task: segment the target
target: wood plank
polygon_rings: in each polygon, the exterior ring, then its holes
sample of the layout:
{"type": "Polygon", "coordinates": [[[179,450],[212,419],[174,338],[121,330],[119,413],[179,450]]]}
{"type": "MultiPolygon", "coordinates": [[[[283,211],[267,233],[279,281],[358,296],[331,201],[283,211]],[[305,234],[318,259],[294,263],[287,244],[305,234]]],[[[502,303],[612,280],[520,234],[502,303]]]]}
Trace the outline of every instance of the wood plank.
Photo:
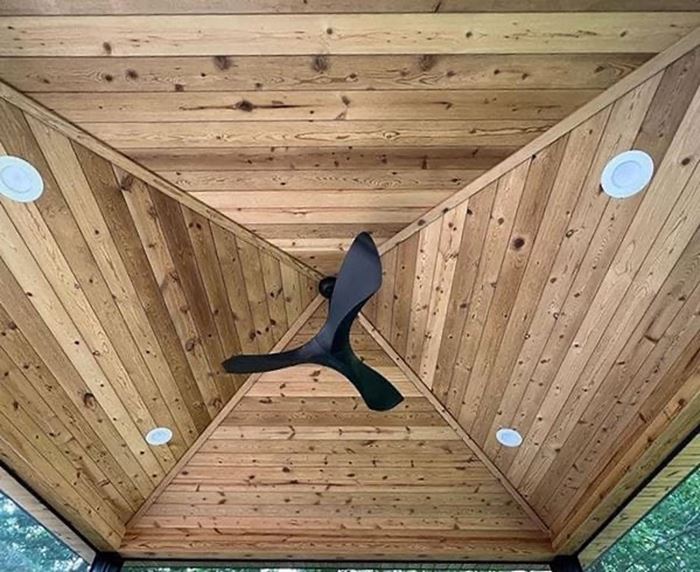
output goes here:
{"type": "Polygon", "coordinates": [[[413,281],[410,318],[406,344],[406,361],[417,370],[419,366],[428,322],[429,306],[432,293],[432,283],[438,256],[438,249],[440,241],[441,224],[434,224],[427,227],[420,233],[414,275],[405,279],[413,281]]]}
{"type": "Polygon", "coordinates": [[[124,117],[133,122],[243,121],[330,120],[413,120],[417,115],[423,120],[464,120],[497,117],[505,119],[562,119],[600,93],[599,89],[561,90],[557,89],[489,90],[439,90],[404,89],[381,91],[278,91],[152,92],[130,93],[126,98],[124,93],[82,93],[79,97],[74,93],[37,93],[31,94],[38,102],[76,123],[114,122],[115,118],[124,117]]]}
{"type": "Polygon", "coordinates": [[[154,426],[152,418],[135,389],[129,387],[132,383],[116,356],[113,348],[86,298],[75,289],[76,279],[54,241],[49,239],[50,233],[33,205],[9,204],[6,200],[2,206],[12,210],[13,215],[21,224],[34,251],[29,250],[4,208],[1,213],[2,257],[10,273],[15,276],[25,292],[31,293],[31,301],[82,376],[89,381],[90,392],[109,409],[111,418],[131,450],[137,457],[150,478],[155,481],[162,475],[162,468],[156,455],[144,445],[142,434],[154,426]],[[43,272],[33,255],[37,256],[47,274],[43,272]],[[113,376],[108,378],[102,369],[103,365],[113,376]],[[80,328],[72,322],[70,315],[80,324],[80,328]],[[128,407],[121,401],[120,394],[127,401],[128,407]]]}
{"type": "Polygon", "coordinates": [[[369,538],[366,531],[315,531],[313,535],[301,533],[285,534],[256,533],[222,530],[223,534],[214,535],[210,532],[200,532],[191,528],[184,536],[178,532],[168,535],[164,530],[154,534],[151,529],[139,528],[130,532],[121,548],[125,554],[136,556],[146,554],[157,548],[161,554],[176,556],[207,557],[235,545],[236,554],[241,556],[258,554],[285,559],[289,554],[308,553],[310,546],[319,557],[356,560],[358,558],[375,559],[388,556],[399,557],[417,554],[419,560],[430,559],[430,553],[451,560],[462,560],[469,557],[485,560],[534,560],[548,561],[552,554],[548,543],[527,532],[507,531],[503,537],[495,538],[493,533],[480,534],[475,531],[445,531],[417,530],[410,533],[384,531],[380,540],[369,538]]]}
{"type": "MultiPolygon", "coordinates": [[[[126,525],[132,528],[148,510],[192,457],[210,437],[219,425],[242,398],[247,395],[250,389],[258,380],[259,375],[251,375],[245,383],[221,409],[217,415],[183,456],[177,462],[163,480],[161,480],[141,506],[134,514],[126,525]]],[[[321,298],[317,297],[304,311],[283,335],[272,350],[279,351],[286,347],[298,330],[315,311],[320,304],[321,298]]]]}
{"type": "MultiPolygon", "coordinates": [[[[700,216],[700,193],[695,193],[700,175],[692,176],[698,162],[692,160],[683,166],[680,161],[686,157],[692,157],[700,150],[690,138],[691,126],[700,112],[700,92],[697,92],[653,181],[643,198],[640,206],[592,302],[596,312],[587,314],[576,333],[573,346],[577,351],[567,353],[552,383],[561,389],[561,393],[551,394],[542,403],[527,436],[538,442],[543,438],[541,419],[547,418],[553,406],[558,411],[570,394],[574,384],[583,371],[589,358],[602,362],[615,359],[610,355],[619,350],[629,332],[651,301],[682,252],[678,245],[686,245],[695,231],[696,226],[685,219],[700,216]],[[649,231],[655,220],[663,220],[669,217],[657,234],[649,231]],[[610,341],[606,348],[597,345],[602,341],[610,341]],[[673,186],[673,192],[669,193],[669,186],[673,186]]],[[[525,464],[534,459],[534,451],[521,449],[511,472],[521,483],[525,464]]],[[[528,480],[528,487],[532,486],[534,480],[528,480]]]]}
{"type": "Polygon", "coordinates": [[[427,312],[428,316],[425,328],[425,335],[417,370],[421,380],[431,389],[437,363],[440,343],[444,324],[447,318],[448,304],[450,297],[463,230],[466,220],[469,202],[467,201],[446,215],[441,222],[439,243],[437,247],[437,258],[432,279],[433,287],[427,312]]]}
{"type": "MultiPolygon", "coordinates": [[[[73,521],[96,547],[108,550],[114,550],[119,544],[124,532],[123,528],[115,530],[105,525],[101,518],[94,516],[94,509],[79,497],[72,493],[71,486],[60,473],[35,450],[30,443],[22,441],[20,437],[14,433],[4,430],[0,436],[1,451],[0,457],[30,479],[32,486],[42,497],[55,499],[56,505],[60,507],[61,514],[65,515],[73,521]],[[27,462],[28,457],[32,459],[31,463],[27,462]]],[[[5,418],[0,416],[0,422],[6,422],[5,418]]]]}
{"type": "Polygon", "coordinates": [[[182,453],[189,442],[193,440],[196,430],[155,335],[113,238],[99,208],[83,168],[68,139],[52,130],[45,128],[30,116],[27,121],[54,175],[63,200],[43,201],[44,207],[40,208],[55,237],[64,239],[60,245],[69,260],[79,281],[89,296],[92,283],[104,280],[106,287],[102,296],[92,296],[91,301],[118,353],[129,373],[158,425],[172,427],[174,439],[168,446],[172,454],[168,462],[182,453]],[[86,260],[80,254],[81,249],[92,253],[92,259],[86,260]],[[79,269],[83,264],[89,267],[90,277],[79,269]],[[116,306],[110,315],[100,310],[111,306],[116,306]],[[66,216],[58,216],[59,211],[64,211],[66,216]]]}
{"type": "Polygon", "coordinates": [[[562,166],[562,157],[568,141],[567,135],[532,157],[509,238],[509,244],[503,255],[500,270],[496,279],[492,284],[495,289],[472,366],[464,404],[460,413],[460,419],[470,420],[471,424],[464,425],[477,443],[483,444],[487,427],[482,421],[483,409],[493,388],[488,383],[494,366],[494,356],[500,347],[515,300],[513,293],[520,290],[526,267],[529,262],[534,243],[540,232],[540,226],[557,176],[562,166]]]}
{"type": "MultiPolygon", "coordinates": [[[[502,12],[541,11],[548,12],[555,8],[559,11],[601,10],[598,0],[559,0],[555,3],[545,0],[518,0],[506,2],[463,0],[444,0],[437,5],[434,0],[358,0],[354,2],[338,2],[331,0],[308,0],[300,4],[295,0],[217,0],[204,5],[192,0],[173,4],[164,0],[123,0],[117,4],[104,0],[89,0],[76,5],[68,0],[54,0],[48,5],[38,0],[7,0],[0,9],[1,15],[43,15],[156,14],[206,14],[285,13],[321,13],[446,12],[502,12]]],[[[611,0],[605,4],[605,10],[626,11],[659,11],[692,10],[698,6],[691,0],[611,0]]]]}
{"type": "Polygon", "coordinates": [[[453,369],[458,354],[457,349],[461,339],[463,328],[467,321],[472,291],[477,275],[481,253],[486,235],[497,185],[492,184],[470,198],[467,210],[467,219],[463,230],[457,263],[460,271],[455,273],[451,289],[447,314],[441,337],[438,358],[436,363],[432,391],[442,404],[447,406],[453,369]]]}
{"type": "Polygon", "coordinates": [[[372,54],[431,53],[512,53],[659,52],[691,32],[700,22],[700,14],[694,12],[662,13],[604,13],[583,12],[574,14],[559,13],[475,14],[411,14],[398,18],[390,14],[314,15],[162,15],[155,19],[144,16],[60,16],[41,18],[8,16],[0,33],[0,53],[11,56],[139,56],[236,54],[240,55],[315,54],[372,54]],[[177,42],[168,41],[169,35],[177,38],[177,42]],[[49,46],[44,40],[48,37],[53,40],[49,46]]]}
{"type": "Polygon", "coordinates": [[[547,54],[522,55],[511,54],[427,55],[334,55],[321,53],[310,56],[228,56],[219,51],[214,57],[120,57],[115,55],[85,58],[25,57],[0,57],[0,67],[4,81],[27,93],[50,92],[102,92],[247,91],[395,90],[416,89],[428,90],[513,89],[606,89],[648,60],[652,54],[611,53],[547,54]]]}
{"type": "MultiPolygon", "coordinates": [[[[235,324],[235,319],[231,311],[223,277],[210,224],[208,220],[192,210],[185,207],[181,207],[182,212],[189,236],[196,265],[204,287],[209,307],[209,311],[215,324],[221,348],[222,356],[227,357],[241,352],[241,346],[235,324]]],[[[229,382],[218,385],[223,400],[227,401],[245,382],[245,376],[232,375],[228,377],[229,382]]]]}
{"type": "Polygon", "coordinates": [[[164,149],[129,149],[129,157],[155,171],[195,171],[199,170],[214,171],[243,171],[332,170],[340,169],[360,171],[369,170],[416,170],[429,169],[435,171],[443,169],[487,170],[491,168],[515,151],[514,147],[462,146],[449,147],[433,145],[429,147],[359,147],[353,146],[345,148],[326,147],[308,148],[288,147],[238,148],[234,149],[216,148],[190,149],[186,148],[164,149]]]}
{"type": "Polygon", "coordinates": [[[496,180],[520,163],[525,160],[609,105],[613,104],[631,90],[637,87],[688,53],[696,49],[700,42],[700,31],[696,30],[648,62],[644,69],[633,73],[562,121],[554,128],[527,144],[496,167],[474,181],[469,185],[423,215],[421,224],[415,221],[382,245],[380,252],[385,252],[414,233],[420,230],[421,226],[438,218],[445,209],[452,208],[482,188],[496,180]]]}
{"type": "Polygon", "coordinates": [[[275,344],[275,335],[273,329],[265,286],[260,256],[256,248],[246,242],[237,240],[238,255],[240,259],[242,271],[245,282],[247,297],[249,303],[259,347],[263,353],[269,351],[275,344]]]}
{"type": "MultiPolygon", "coordinates": [[[[315,278],[317,274],[298,261],[279,250],[250,231],[200,202],[193,199],[166,181],[119,153],[109,146],[39,105],[4,82],[0,81],[0,97],[41,121],[57,130],[69,138],[112,162],[116,169],[125,169],[131,177],[138,177],[145,182],[188,207],[202,214],[229,231],[258,246],[270,254],[291,265],[303,273],[315,278]]],[[[119,179],[124,180],[123,176],[119,179]]]]}
{"type": "Polygon", "coordinates": [[[187,360],[157,283],[135,226],[123,196],[124,190],[119,184],[110,163],[80,145],[74,143],[73,147],[92,188],[94,197],[98,204],[111,235],[119,246],[120,256],[133,283],[138,297],[157,337],[161,353],[167,356],[167,364],[178,387],[184,403],[198,432],[202,430],[210,420],[209,416],[187,360]]]}
{"type": "MultiPolygon", "coordinates": [[[[403,356],[407,347],[412,297],[413,293],[415,270],[419,242],[417,234],[398,246],[396,269],[396,275],[394,279],[394,293],[395,297],[392,309],[392,320],[390,332],[392,346],[403,356]]],[[[378,324],[378,328],[386,337],[386,329],[382,329],[378,324]]]]}
{"type": "MultiPolygon", "coordinates": [[[[107,488],[114,487],[119,497],[135,509],[143,500],[144,496],[140,489],[149,490],[149,481],[130,452],[114,453],[115,443],[119,441],[119,435],[110,423],[104,423],[105,431],[96,426],[95,416],[105,421],[105,413],[98,404],[88,409],[85,405],[86,388],[69,362],[61,371],[61,377],[57,379],[49,367],[53,360],[48,359],[46,364],[36,352],[7,312],[0,305],[0,346],[9,359],[21,369],[29,384],[40,394],[50,396],[56,417],[64,423],[75,442],[81,445],[87,453],[86,457],[110,476],[107,488]],[[97,414],[89,414],[97,410],[97,414]]],[[[8,283],[6,294],[10,302],[14,298],[8,283]]],[[[24,319],[20,322],[31,328],[32,320],[24,319]]],[[[42,339],[39,332],[36,339],[42,339]]],[[[39,349],[46,344],[39,344],[39,349]]],[[[36,326],[35,331],[42,329],[36,326]]]]}
{"type": "MultiPolygon", "coordinates": [[[[562,240],[546,287],[542,295],[530,329],[531,335],[524,343],[511,376],[512,397],[506,404],[498,421],[507,427],[517,427],[523,430],[531,424],[541,401],[548,390],[553,368],[558,366],[570,348],[578,325],[585,311],[591,308],[592,299],[638,207],[640,198],[611,203],[604,194],[598,193],[600,172],[611,156],[631,147],[642,124],[659,78],[656,77],[623,97],[612,107],[605,131],[588,174],[568,228],[562,240]]],[[[499,447],[498,463],[505,471],[512,465],[516,452],[499,447]]]]}
{"type": "MultiPolygon", "coordinates": [[[[41,371],[40,365],[35,361],[43,361],[52,376],[68,398],[98,437],[91,451],[98,456],[95,460],[107,467],[111,462],[107,456],[99,452],[101,442],[114,459],[116,466],[122,468],[137,490],[129,494],[136,503],[140,502],[151,488],[151,481],[132,449],[117,446],[122,436],[112,417],[107,414],[91,389],[52,333],[4,263],[0,260],[0,274],[6,287],[2,308],[9,320],[3,324],[5,335],[0,337],[0,342],[4,350],[17,362],[30,365],[30,370],[41,371]],[[36,360],[33,355],[33,350],[40,359],[36,360]]],[[[121,486],[120,474],[118,468],[111,473],[114,484],[121,486]]],[[[121,487],[124,492],[130,489],[121,487]]]]}
{"type": "Polygon", "coordinates": [[[462,121],[457,120],[441,121],[406,120],[346,122],[326,121],[280,121],[268,124],[250,121],[231,123],[207,122],[161,122],[155,132],[151,123],[126,122],[96,123],[83,122],[78,125],[98,138],[123,151],[135,148],[186,148],[283,146],[318,147],[319,145],[336,147],[384,145],[389,146],[407,146],[433,144],[442,145],[471,145],[508,146],[524,145],[553,126],[555,120],[538,120],[489,119],[462,121]]]}
{"type": "Polygon", "coordinates": [[[487,401],[480,412],[476,425],[484,430],[481,441],[487,454],[495,456],[500,448],[491,437],[501,426],[502,419],[508,419],[514,402],[518,400],[518,387],[511,376],[521,350],[532,335],[530,328],[534,321],[541,300],[545,303],[551,303],[555,298],[547,294],[548,285],[554,285],[559,280],[558,276],[550,276],[559,248],[555,248],[566,235],[590,167],[609,117],[609,109],[592,117],[570,133],[561,163],[571,167],[559,171],[552,190],[550,202],[547,207],[516,297],[488,384],[500,398],[487,401]]]}
{"type": "Polygon", "coordinates": [[[498,184],[482,249],[477,275],[470,299],[468,321],[464,324],[450,384],[450,391],[447,398],[447,409],[454,412],[460,423],[469,426],[472,420],[466,416],[472,414],[468,408],[462,409],[475,394],[475,388],[469,384],[471,370],[478,348],[480,339],[494,294],[493,284],[497,283],[502,260],[509,243],[509,238],[530,167],[530,160],[518,166],[500,180],[498,184]]]}
{"type": "Polygon", "coordinates": [[[117,176],[123,189],[128,189],[123,194],[142,243],[148,246],[146,252],[150,266],[159,285],[168,311],[178,334],[179,340],[196,381],[208,412],[210,416],[214,416],[222,404],[202,343],[196,343],[200,336],[193,317],[188,310],[188,299],[179,281],[173,256],[169,249],[168,242],[160,220],[154,215],[157,211],[153,201],[153,197],[145,183],[117,169],[117,176]]]}
{"type": "Polygon", "coordinates": [[[392,195],[395,190],[439,189],[444,191],[459,188],[483,173],[483,170],[461,169],[430,170],[424,169],[392,171],[385,168],[381,170],[353,170],[337,169],[329,173],[321,170],[267,171],[207,171],[203,170],[187,171],[183,170],[158,172],[160,175],[187,191],[236,191],[236,197],[241,191],[266,190],[288,191],[297,190],[303,191],[360,190],[372,189],[385,190],[392,195]]]}

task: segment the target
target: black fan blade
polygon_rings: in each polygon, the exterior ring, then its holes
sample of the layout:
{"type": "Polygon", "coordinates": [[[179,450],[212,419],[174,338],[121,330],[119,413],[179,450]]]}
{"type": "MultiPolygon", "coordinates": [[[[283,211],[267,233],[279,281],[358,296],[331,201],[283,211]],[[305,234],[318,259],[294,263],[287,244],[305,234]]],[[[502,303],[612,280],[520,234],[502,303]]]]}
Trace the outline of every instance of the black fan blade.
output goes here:
{"type": "Polygon", "coordinates": [[[369,408],[376,411],[388,411],[403,401],[403,397],[394,386],[381,374],[357,358],[348,344],[347,349],[340,355],[334,354],[324,363],[342,374],[353,384],[369,408]]]}
{"type": "Polygon", "coordinates": [[[330,303],[328,318],[324,329],[327,327],[335,331],[346,318],[353,312],[358,313],[366,301],[381,288],[382,277],[381,261],[376,247],[369,233],[362,232],[357,236],[346,254],[337,277],[330,303]]]}
{"type": "Polygon", "coordinates": [[[235,355],[223,362],[223,366],[226,372],[239,374],[271,371],[285,368],[307,362],[312,356],[306,345],[284,352],[271,354],[251,355],[235,355]]]}

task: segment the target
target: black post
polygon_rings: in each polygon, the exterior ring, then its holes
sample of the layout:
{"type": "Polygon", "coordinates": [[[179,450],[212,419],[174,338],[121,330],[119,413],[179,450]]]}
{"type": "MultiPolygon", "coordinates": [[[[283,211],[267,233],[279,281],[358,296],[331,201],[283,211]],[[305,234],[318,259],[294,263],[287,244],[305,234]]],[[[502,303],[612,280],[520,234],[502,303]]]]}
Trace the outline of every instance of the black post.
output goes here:
{"type": "Polygon", "coordinates": [[[556,556],[550,563],[551,572],[583,572],[580,562],[576,556],[565,556],[556,556]]]}
{"type": "Polygon", "coordinates": [[[119,554],[110,552],[97,552],[94,560],[93,561],[89,572],[121,572],[124,561],[119,554]]]}

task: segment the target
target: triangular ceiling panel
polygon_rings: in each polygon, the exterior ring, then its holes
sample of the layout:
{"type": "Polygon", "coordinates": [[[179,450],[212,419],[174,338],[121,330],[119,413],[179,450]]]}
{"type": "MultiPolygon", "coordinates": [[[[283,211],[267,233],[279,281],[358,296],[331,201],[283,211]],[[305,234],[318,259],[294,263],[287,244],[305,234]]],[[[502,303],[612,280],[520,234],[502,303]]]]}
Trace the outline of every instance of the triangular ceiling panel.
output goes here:
{"type": "Polygon", "coordinates": [[[163,192],[121,169],[37,118],[0,99],[0,151],[29,160],[43,177],[45,191],[36,202],[24,204],[0,197],[0,271],[3,287],[0,302],[0,368],[4,373],[0,418],[2,459],[97,546],[114,549],[120,541],[123,525],[246,379],[225,375],[219,364],[229,355],[243,351],[268,351],[276,344],[316,294],[310,277],[284,254],[253,239],[249,232],[210,220],[206,209],[176,189],[163,192]],[[150,448],[143,437],[156,426],[170,427],[174,437],[167,446],[150,448]]]}
{"type": "MultiPolygon", "coordinates": [[[[548,142],[527,146],[383,246],[384,285],[365,314],[467,432],[551,528],[560,541],[591,514],[592,507],[580,508],[600,482],[620,469],[612,463],[645,430],[651,430],[676,392],[686,393],[698,383],[692,373],[698,359],[700,204],[698,126],[700,122],[700,50],[695,43],[645,80],[625,85],[607,105],[574,115],[547,136],[548,142]],[[601,190],[601,173],[611,157],[629,149],[643,150],[652,157],[656,172],[648,189],[627,199],[611,199],[601,190]],[[507,449],[496,441],[496,431],[503,427],[516,428],[525,439],[521,448],[507,449]]],[[[690,404],[681,400],[665,422],[665,427],[690,404]]]]}
{"type": "MultiPolygon", "coordinates": [[[[382,558],[503,559],[545,559],[549,553],[549,539],[417,387],[366,331],[358,326],[352,336],[353,346],[363,358],[389,378],[405,396],[405,401],[391,412],[379,413],[368,410],[349,382],[331,370],[311,365],[262,374],[148,509],[129,525],[121,553],[136,557],[152,555],[182,558],[294,558],[302,554],[307,558],[378,559],[382,558]]],[[[309,320],[289,346],[294,346],[310,338],[324,321],[323,309],[309,320]]]]}

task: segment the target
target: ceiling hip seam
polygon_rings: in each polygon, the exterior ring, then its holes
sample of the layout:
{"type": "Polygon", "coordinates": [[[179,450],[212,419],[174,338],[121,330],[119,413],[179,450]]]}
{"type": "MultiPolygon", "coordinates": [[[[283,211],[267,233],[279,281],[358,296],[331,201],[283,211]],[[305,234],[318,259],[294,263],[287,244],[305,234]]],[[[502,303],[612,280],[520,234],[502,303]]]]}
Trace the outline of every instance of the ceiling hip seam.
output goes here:
{"type": "MultiPolygon", "coordinates": [[[[257,373],[249,376],[243,385],[222,408],[216,416],[161,481],[126,524],[126,530],[134,526],[147,511],[158,499],[162,493],[190,460],[196,454],[225,419],[248,393],[258,380],[262,377],[263,373],[257,373]]],[[[276,344],[271,348],[270,352],[278,352],[284,349],[320,306],[324,302],[324,298],[319,294],[307,306],[276,344]]]]}
{"type": "Polygon", "coordinates": [[[287,264],[313,279],[317,279],[322,275],[298,258],[287,253],[238,222],[233,220],[122,153],[103,141],[13,87],[0,79],[0,97],[73,141],[78,143],[132,175],[203,216],[212,222],[232,232],[237,238],[260,248],[283,263],[287,264]]]}
{"type": "Polygon", "coordinates": [[[381,256],[407,239],[478,193],[507,172],[571,131],[582,123],[646,81],[692,50],[700,45],[700,27],[699,27],[613,85],[602,93],[492,168],[484,173],[416,219],[378,246],[381,256]]]}
{"type": "Polygon", "coordinates": [[[423,395],[435,408],[438,413],[457,434],[471,451],[475,454],[497,480],[537,526],[551,538],[552,534],[549,527],[534,509],[483,451],[480,447],[469,435],[439,401],[407,363],[401,357],[384,337],[363,314],[359,314],[359,322],[367,332],[379,345],[423,395]]]}

